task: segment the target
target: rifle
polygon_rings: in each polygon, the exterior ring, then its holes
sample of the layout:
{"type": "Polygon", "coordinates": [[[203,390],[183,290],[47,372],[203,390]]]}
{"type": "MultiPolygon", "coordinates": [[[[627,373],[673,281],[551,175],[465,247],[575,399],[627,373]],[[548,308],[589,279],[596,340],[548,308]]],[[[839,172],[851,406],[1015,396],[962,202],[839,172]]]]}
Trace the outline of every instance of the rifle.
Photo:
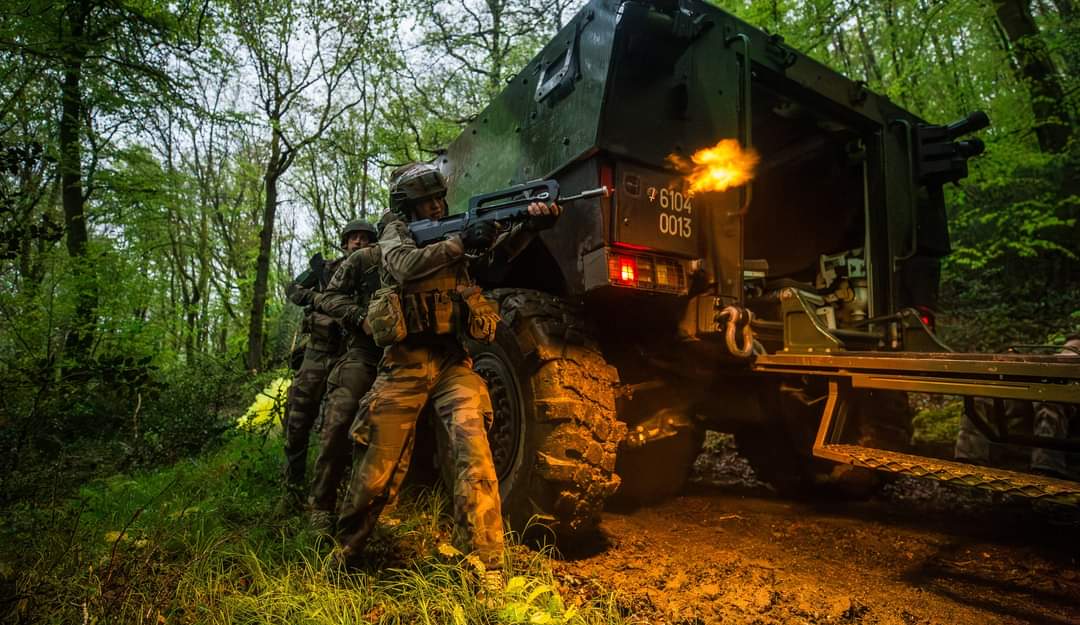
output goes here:
{"type": "Polygon", "coordinates": [[[322,255],[320,251],[310,259],[309,264],[310,269],[316,280],[319,287],[325,286],[326,282],[325,269],[327,262],[322,255]]]}
{"type": "Polygon", "coordinates": [[[612,191],[605,186],[564,197],[559,197],[559,185],[556,180],[539,180],[517,185],[498,191],[474,196],[469,199],[469,208],[466,212],[436,220],[427,219],[410,222],[407,227],[420,247],[445,239],[449,235],[460,232],[474,222],[494,222],[501,227],[524,221],[529,218],[528,205],[534,202],[567,202],[601,196],[609,197],[612,191]]]}

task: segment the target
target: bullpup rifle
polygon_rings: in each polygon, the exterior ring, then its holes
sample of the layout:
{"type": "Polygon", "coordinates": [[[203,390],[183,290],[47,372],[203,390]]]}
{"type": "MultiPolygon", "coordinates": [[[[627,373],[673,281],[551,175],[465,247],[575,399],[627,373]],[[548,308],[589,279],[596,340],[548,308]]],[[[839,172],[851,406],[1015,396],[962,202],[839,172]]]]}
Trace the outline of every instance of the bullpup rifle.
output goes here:
{"type": "Polygon", "coordinates": [[[410,222],[408,226],[418,246],[422,247],[462,231],[475,222],[495,222],[501,229],[526,220],[530,217],[528,207],[532,202],[563,203],[595,197],[610,197],[611,189],[603,186],[566,197],[559,197],[559,183],[554,180],[540,180],[513,186],[496,192],[477,195],[470,198],[468,211],[436,220],[427,219],[410,222]]]}

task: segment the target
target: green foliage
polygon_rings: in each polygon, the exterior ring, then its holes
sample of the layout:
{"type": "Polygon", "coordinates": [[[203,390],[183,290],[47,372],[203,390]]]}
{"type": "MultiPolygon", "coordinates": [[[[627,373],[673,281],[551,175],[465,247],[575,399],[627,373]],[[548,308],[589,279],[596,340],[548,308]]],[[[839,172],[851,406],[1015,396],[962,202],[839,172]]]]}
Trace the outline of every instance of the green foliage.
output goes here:
{"type": "MultiPolygon", "coordinates": [[[[554,625],[576,622],[579,612],[572,606],[567,609],[558,590],[552,585],[543,581],[522,576],[514,576],[506,583],[505,593],[508,601],[499,611],[499,615],[504,622],[513,624],[554,625]]],[[[455,622],[468,622],[463,619],[455,618],[455,622]]]]}
{"type": "Polygon", "coordinates": [[[951,193],[950,218],[954,252],[944,262],[943,290],[949,309],[942,324],[948,341],[957,348],[999,351],[1011,344],[1040,344],[1049,336],[1080,331],[1075,314],[1080,308],[1080,285],[1076,280],[1080,267],[1077,243],[1080,208],[1080,143],[1073,143],[1071,150],[1059,155],[1044,156],[1026,147],[1001,142],[989,145],[988,154],[975,162],[969,180],[951,193]]]}
{"type": "Polygon", "coordinates": [[[961,416],[963,415],[963,402],[960,398],[953,396],[921,396],[917,404],[917,409],[912,421],[914,430],[913,439],[916,445],[924,443],[934,443],[950,445],[955,442],[959,429],[961,416]]]}
{"type": "MultiPolygon", "coordinates": [[[[1078,260],[1073,234],[1080,209],[1080,196],[1063,194],[1063,178],[1073,166],[1068,155],[1048,156],[1003,143],[990,145],[990,156],[977,162],[961,193],[953,193],[950,217],[955,251],[947,260],[946,268],[955,271],[982,271],[992,267],[1005,266],[1022,259],[1046,259],[1057,256],[1070,261],[1078,260]]],[[[1023,271],[1022,265],[1013,270],[1023,271]]]]}
{"type": "Polygon", "coordinates": [[[258,393],[255,400],[237,421],[236,426],[241,429],[251,431],[266,431],[284,418],[289,387],[292,380],[285,378],[276,378],[265,388],[258,393]]]}
{"type": "Polygon", "coordinates": [[[330,564],[329,545],[308,531],[300,519],[274,520],[266,516],[279,492],[276,476],[281,450],[279,440],[239,432],[214,454],[155,471],[119,475],[84,486],[77,497],[51,506],[22,504],[4,511],[9,522],[0,530],[0,584],[14,596],[14,614],[21,622],[230,623],[564,623],[622,623],[612,604],[564,607],[544,556],[514,547],[507,552],[509,583],[503,596],[480,593],[476,573],[465,563],[447,562],[434,547],[449,537],[445,506],[438,494],[403,499],[392,520],[379,529],[369,549],[369,566],[357,572],[343,572],[330,564]]]}

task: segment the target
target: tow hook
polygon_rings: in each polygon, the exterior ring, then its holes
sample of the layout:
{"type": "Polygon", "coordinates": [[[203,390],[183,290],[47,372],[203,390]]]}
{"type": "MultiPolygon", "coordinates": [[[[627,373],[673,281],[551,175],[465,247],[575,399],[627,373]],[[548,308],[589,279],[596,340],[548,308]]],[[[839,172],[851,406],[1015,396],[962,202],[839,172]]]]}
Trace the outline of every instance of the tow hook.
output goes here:
{"type": "Polygon", "coordinates": [[[753,312],[741,307],[730,305],[725,307],[717,313],[716,320],[718,324],[727,324],[724,334],[726,348],[733,356],[746,359],[752,357],[754,346],[754,340],[751,327],[753,312]],[[742,345],[740,348],[738,339],[741,332],[742,345]]]}

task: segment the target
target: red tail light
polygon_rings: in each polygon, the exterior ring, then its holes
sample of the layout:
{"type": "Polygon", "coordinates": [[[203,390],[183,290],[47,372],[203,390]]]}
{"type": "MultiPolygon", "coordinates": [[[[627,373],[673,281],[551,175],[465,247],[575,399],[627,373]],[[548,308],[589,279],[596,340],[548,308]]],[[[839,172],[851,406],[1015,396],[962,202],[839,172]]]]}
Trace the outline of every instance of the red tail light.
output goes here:
{"type": "Polygon", "coordinates": [[[928,307],[920,305],[916,305],[915,308],[919,315],[920,321],[929,328],[932,332],[936,331],[936,317],[934,311],[928,307]]]}
{"type": "Polygon", "coordinates": [[[609,259],[609,276],[612,281],[618,284],[633,286],[637,284],[637,279],[638,269],[636,260],[634,257],[617,254],[612,254],[609,259]]]}

